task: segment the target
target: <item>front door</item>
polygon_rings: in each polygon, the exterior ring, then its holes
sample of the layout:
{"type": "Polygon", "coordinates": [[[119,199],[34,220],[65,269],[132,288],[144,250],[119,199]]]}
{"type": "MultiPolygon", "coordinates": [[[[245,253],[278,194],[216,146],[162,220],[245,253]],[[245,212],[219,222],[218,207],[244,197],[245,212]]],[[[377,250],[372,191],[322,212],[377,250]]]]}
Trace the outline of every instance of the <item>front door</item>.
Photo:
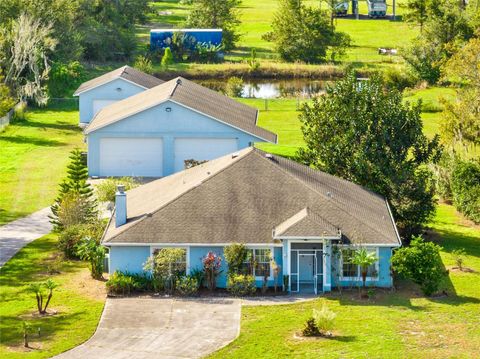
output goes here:
{"type": "Polygon", "coordinates": [[[304,292],[312,291],[317,295],[317,276],[316,255],[309,253],[303,253],[300,250],[299,255],[299,286],[300,291],[306,291],[304,292]]]}

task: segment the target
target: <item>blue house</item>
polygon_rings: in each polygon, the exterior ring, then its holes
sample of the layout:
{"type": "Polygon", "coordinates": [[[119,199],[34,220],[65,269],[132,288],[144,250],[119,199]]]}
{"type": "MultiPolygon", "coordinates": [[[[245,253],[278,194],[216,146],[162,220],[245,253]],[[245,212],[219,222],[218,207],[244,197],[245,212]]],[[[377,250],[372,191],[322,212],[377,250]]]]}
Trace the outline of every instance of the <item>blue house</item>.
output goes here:
{"type": "Polygon", "coordinates": [[[87,125],[98,112],[103,108],[111,104],[139,93],[163,83],[164,81],[153,76],[144,73],[128,66],[124,66],[84,83],[75,91],[74,96],[79,96],[79,102],[80,124],[82,127],[87,125]]]}
{"type": "MultiPolygon", "coordinates": [[[[351,252],[361,247],[377,254],[378,261],[368,269],[368,285],[379,287],[392,287],[390,261],[393,249],[402,245],[386,199],[358,185],[297,163],[291,160],[249,147],[125,192],[120,188],[116,195],[116,208],[102,239],[102,244],[109,248],[109,271],[143,272],[143,263],[159,249],[173,247],[184,249],[184,258],[179,265],[183,265],[186,272],[202,268],[202,259],[210,250],[223,257],[224,248],[233,243],[244,243],[255,259],[253,272],[259,287],[266,276],[270,286],[276,279],[281,286],[285,278],[290,292],[326,292],[337,286],[355,286],[361,283],[360,268],[350,262],[351,252]],[[274,276],[274,263],[281,268],[281,275],[274,276]]],[[[217,282],[219,287],[226,287],[226,262],[222,260],[223,271],[217,282]]]]}
{"type": "Polygon", "coordinates": [[[211,160],[253,145],[257,142],[267,142],[276,143],[277,135],[257,126],[258,110],[238,102],[228,97],[190,81],[179,77],[105,107],[97,114],[84,130],[88,145],[88,167],[90,176],[118,176],[159,177],[166,176],[184,169],[186,160],[200,161],[211,160]]]}

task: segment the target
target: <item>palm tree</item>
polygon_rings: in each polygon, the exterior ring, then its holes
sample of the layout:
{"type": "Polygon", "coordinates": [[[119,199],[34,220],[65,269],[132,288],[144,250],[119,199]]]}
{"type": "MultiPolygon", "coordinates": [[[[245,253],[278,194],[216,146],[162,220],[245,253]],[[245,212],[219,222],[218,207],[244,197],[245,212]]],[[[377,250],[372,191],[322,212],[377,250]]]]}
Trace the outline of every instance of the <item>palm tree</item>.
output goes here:
{"type": "Polygon", "coordinates": [[[367,287],[366,286],[366,279],[369,266],[373,265],[378,259],[377,255],[373,252],[369,252],[364,248],[359,248],[361,249],[355,250],[350,259],[350,263],[360,266],[363,284],[363,288],[367,287]]]}

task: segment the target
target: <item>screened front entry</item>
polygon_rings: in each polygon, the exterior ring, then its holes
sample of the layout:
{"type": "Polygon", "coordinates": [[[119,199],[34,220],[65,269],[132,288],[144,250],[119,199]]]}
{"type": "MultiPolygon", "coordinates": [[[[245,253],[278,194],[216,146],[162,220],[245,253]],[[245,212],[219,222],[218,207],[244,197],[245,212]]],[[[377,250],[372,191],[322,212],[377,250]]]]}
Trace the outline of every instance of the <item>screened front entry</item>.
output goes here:
{"type": "Polygon", "coordinates": [[[323,291],[323,243],[291,243],[290,254],[290,284],[291,292],[313,293],[317,294],[323,291]]]}

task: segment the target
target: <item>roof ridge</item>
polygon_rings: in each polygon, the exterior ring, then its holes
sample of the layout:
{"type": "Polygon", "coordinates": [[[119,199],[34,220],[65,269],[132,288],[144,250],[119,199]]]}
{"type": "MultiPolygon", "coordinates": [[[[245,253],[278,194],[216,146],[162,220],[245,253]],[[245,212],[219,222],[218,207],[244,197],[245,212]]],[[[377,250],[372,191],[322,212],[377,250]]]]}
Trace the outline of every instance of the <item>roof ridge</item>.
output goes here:
{"type": "MultiPolygon", "coordinates": [[[[346,211],[342,208],[333,202],[332,201],[328,201],[329,197],[325,195],[316,189],[309,186],[291,173],[287,171],[280,166],[276,166],[267,158],[263,156],[259,153],[260,151],[264,153],[267,153],[258,149],[255,149],[257,153],[262,159],[264,159],[270,163],[276,168],[290,176],[300,183],[304,186],[308,188],[318,194],[323,198],[328,199],[326,200],[341,211],[354,218],[358,221],[371,229],[382,236],[383,238],[384,234],[380,232],[375,228],[372,227],[356,216],[346,211]]],[[[292,160],[282,157],[284,160],[288,161],[292,161],[292,160]]],[[[270,155],[275,156],[275,155],[270,154],[270,155]]]]}
{"type": "MultiPolygon", "coordinates": [[[[233,165],[238,163],[244,159],[249,155],[254,152],[252,146],[248,152],[237,160],[232,162],[228,164],[217,172],[210,176],[209,176],[200,182],[192,186],[185,191],[181,193],[155,210],[149,213],[143,215],[137,222],[132,224],[131,226],[120,231],[108,240],[111,240],[117,237],[128,229],[129,230],[145,220],[145,218],[152,216],[169,205],[185,195],[190,192],[197,188],[199,185],[204,183],[215,177],[219,174],[223,172],[228,168],[229,168],[233,165]]],[[[233,154],[228,154],[229,157],[233,154]]],[[[113,214],[111,218],[113,218],[113,214]]],[[[128,222],[128,216],[127,219],[128,222]]]]}

